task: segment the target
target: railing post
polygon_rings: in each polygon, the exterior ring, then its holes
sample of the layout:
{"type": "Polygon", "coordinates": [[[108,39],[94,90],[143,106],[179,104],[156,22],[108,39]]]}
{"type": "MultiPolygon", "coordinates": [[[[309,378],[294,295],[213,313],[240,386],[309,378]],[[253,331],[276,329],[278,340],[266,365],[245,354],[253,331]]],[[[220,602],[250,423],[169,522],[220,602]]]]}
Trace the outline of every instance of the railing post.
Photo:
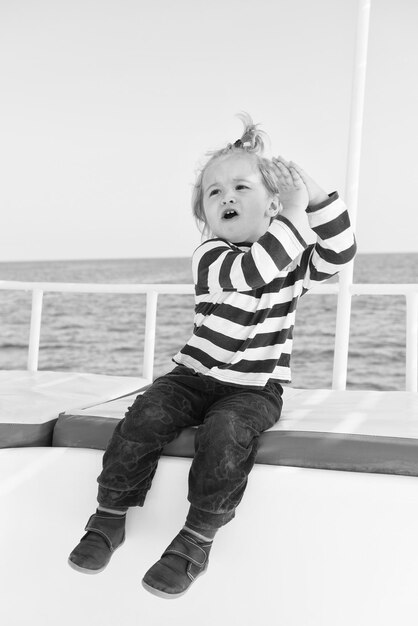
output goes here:
{"type": "Polygon", "coordinates": [[[29,345],[28,352],[27,369],[33,372],[37,371],[38,367],[40,337],[43,299],[43,291],[35,288],[32,293],[32,302],[30,326],[29,345]]]}
{"type": "Polygon", "coordinates": [[[338,390],[346,390],[348,359],[350,330],[351,308],[351,298],[350,287],[352,283],[352,269],[348,267],[346,273],[340,272],[339,285],[340,288],[337,301],[337,306],[335,336],[334,351],[332,388],[338,390]]]}
{"type": "Polygon", "coordinates": [[[406,382],[405,387],[407,391],[418,392],[418,293],[409,293],[406,297],[406,382]]]}
{"type": "Polygon", "coordinates": [[[151,382],[152,381],[153,373],[155,346],[156,324],[157,311],[158,295],[158,291],[147,292],[146,301],[145,337],[144,342],[143,369],[143,377],[147,379],[151,382]]]}
{"type": "MultiPolygon", "coordinates": [[[[360,167],[362,134],[367,58],[370,14],[371,0],[358,0],[358,13],[356,43],[351,100],[351,110],[345,192],[345,199],[349,210],[352,227],[355,231],[358,203],[358,198],[360,167]]],[[[333,388],[341,390],[346,388],[351,309],[351,295],[350,288],[353,281],[353,261],[340,272],[339,284],[340,286],[338,299],[334,355],[333,388]]]]}

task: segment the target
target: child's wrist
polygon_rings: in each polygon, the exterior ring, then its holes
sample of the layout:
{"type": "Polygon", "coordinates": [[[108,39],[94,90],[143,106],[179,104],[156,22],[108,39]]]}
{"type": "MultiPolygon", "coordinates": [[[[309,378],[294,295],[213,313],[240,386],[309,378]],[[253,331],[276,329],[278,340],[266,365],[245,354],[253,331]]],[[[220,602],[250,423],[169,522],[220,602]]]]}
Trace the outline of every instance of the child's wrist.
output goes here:
{"type": "Polygon", "coordinates": [[[296,203],[295,204],[291,204],[283,205],[282,211],[280,214],[284,215],[288,214],[292,215],[300,213],[303,213],[306,209],[307,207],[308,206],[296,203]]]}
{"type": "Polygon", "coordinates": [[[329,200],[329,195],[324,191],[322,192],[317,194],[313,197],[309,199],[309,203],[307,208],[314,208],[319,205],[329,200]]]}

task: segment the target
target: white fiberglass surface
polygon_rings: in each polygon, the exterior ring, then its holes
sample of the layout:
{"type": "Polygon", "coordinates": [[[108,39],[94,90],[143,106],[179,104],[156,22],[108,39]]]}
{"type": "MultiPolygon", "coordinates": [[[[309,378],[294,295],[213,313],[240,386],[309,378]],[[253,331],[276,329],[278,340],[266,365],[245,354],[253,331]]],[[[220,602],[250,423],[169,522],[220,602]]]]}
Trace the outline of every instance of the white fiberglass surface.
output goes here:
{"type": "MultiPolygon", "coordinates": [[[[280,420],[270,430],[290,430],[319,432],[352,433],[366,435],[418,438],[418,394],[413,392],[383,391],[378,392],[366,390],[354,391],[339,391],[327,389],[300,389],[285,386],[283,411],[280,420]]],[[[135,394],[127,397],[118,399],[78,411],[78,415],[87,416],[91,415],[118,418],[122,417],[135,398],[135,394]]]]}
{"type": "Polygon", "coordinates": [[[0,398],[0,422],[13,423],[41,423],[57,417],[61,412],[107,401],[125,394],[132,393],[146,385],[148,381],[141,377],[108,376],[104,375],[72,372],[63,372],[41,371],[31,372],[24,370],[0,371],[0,381],[3,391],[0,398]]]}
{"type": "Polygon", "coordinates": [[[100,470],[102,453],[94,450],[57,448],[26,448],[0,450],[0,492],[2,497],[0,586],[2,599],[1,613],[5,624],[16,626],[24,624],[110,626],[114,624],[160,626],[166,623],[188,625],[239,624],[247,626],[266,622],[291,626],[415,625],[418,606],[416,590],[416,566],[418,554],[416,527],[418,508],[416,478],[256,465],[251,475],[247,491],[234,520],[220,531],[214,542],[208,571],[183,597],[173,601],[162,600],[147,593],[140,584],[143,574],[154,563],[182,525],[187,511],[187,475],[191,460],[163,457],[144,509],[132,509],[128,514],[126,542],[114,555],[108,568],[100,574],[89,576],[76,572],[67,565],[67,556],[83,534],[88,517],[95,509],[96,477],[100,470]]]}

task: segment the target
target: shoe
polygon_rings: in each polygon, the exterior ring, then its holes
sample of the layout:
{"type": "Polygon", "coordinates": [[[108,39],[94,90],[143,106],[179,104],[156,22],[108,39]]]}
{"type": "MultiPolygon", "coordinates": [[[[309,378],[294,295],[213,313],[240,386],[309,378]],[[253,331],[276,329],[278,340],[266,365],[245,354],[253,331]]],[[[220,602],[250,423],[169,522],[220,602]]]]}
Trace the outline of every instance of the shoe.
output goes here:
{"type": "Polygon", "coordinates": [[[71,553],[68,560],[69,565],[74,569],[83,573],[94,574],[103,571],[109,562],[114,551],[124,543],[125,537],[125,525],[126,515],[113,515],[106,512],[97,510],[97,512],[91,516],[85,528],[86,534],[82,538],[76,547],[71,553]]]}
{"type": "Polygon", "coordinates": [[[165,551],[159,561],[152,566],[145,575],[142,581],[143,587],[152,594],[168,599],[182,596],[196,579],[207,570],[209,554],[212,546],[212,541],[203,542],[182,529],[165,551]]]}

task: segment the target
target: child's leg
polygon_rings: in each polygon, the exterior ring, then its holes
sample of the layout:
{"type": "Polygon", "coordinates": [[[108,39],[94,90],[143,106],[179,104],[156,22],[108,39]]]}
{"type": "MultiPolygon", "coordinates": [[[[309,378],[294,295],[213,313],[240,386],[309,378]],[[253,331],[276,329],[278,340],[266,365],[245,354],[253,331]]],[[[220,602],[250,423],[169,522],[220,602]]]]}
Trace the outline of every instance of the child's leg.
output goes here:
{"type": "Polygon", "coordinates": [[[109,561],[114,550],[123,543],[125,535],[125,513],[129,506],[142,506],[154,475],[161,452],[165,445],[176,437],[183,428],[197,424],[201,421],[206,402],[192,373],[185,368],[178,367],[170,373],[156,380],[152,386],[142,395],[137,398],[123,420],[119,422],[103,457],[103,470],[99,477],[98,510],[90,519],[86,528],[87,533],[70,555],[70,565],[81,571],[85,571],[89,573],[102,571],[109,561]]]}
{"type": "Polygon", "coordinates": [[[213,528],[219,528],[235,517],[235,511],[242,498],[246,487],[249,474],[254,465],[258,447],[259,435],[277,422],[280,416],[282,407],[281,386],[274,383],[268,383],[265,388],[244,390],[235,389],[234,393],[216,403],[208,410],[204,422],[197,431],[195,443],[195,454],[189,476],[189,500],[191,504],[186,524],[202,533],[213,528]]]}
{"type": "Polygon", "coordinates": [[[217,530],[232,519],[245,490],[249,473],[254,465],[260,433],[269,428],[279,419],[282,407],[281,386],[272,383],[259,390],[229,389],[229,395],[215,402],[207,412],[204,423],[198,428],[195,443],[195,455],[189,475],[189,499],[191,504],[185,527],[175,539],[161,558],[145,575],[143,583],[147,590],[163,597],[176,597],[183,594],[197,576],[206,570],[212,540],[217,530]]]}
{"type": "Polygon", "coordinates": [[[156,470],[159,458],[165,445],[177,437],[180,432],[186,427],[199,424],[202,420],[202,412],[205,407],[205,400],[199,389],[189,384],[189,379],[194,379],[194,374],[182,367],[177,367],[170,373],[157,379],[145,393],[139,396],[128,410],[124,419],[119,422],[103,456],[103,469],[97,480],[99,484],[98,500],[101,507],[112,508],[126,508],[132,506],[142,506],[156,470]]]}

